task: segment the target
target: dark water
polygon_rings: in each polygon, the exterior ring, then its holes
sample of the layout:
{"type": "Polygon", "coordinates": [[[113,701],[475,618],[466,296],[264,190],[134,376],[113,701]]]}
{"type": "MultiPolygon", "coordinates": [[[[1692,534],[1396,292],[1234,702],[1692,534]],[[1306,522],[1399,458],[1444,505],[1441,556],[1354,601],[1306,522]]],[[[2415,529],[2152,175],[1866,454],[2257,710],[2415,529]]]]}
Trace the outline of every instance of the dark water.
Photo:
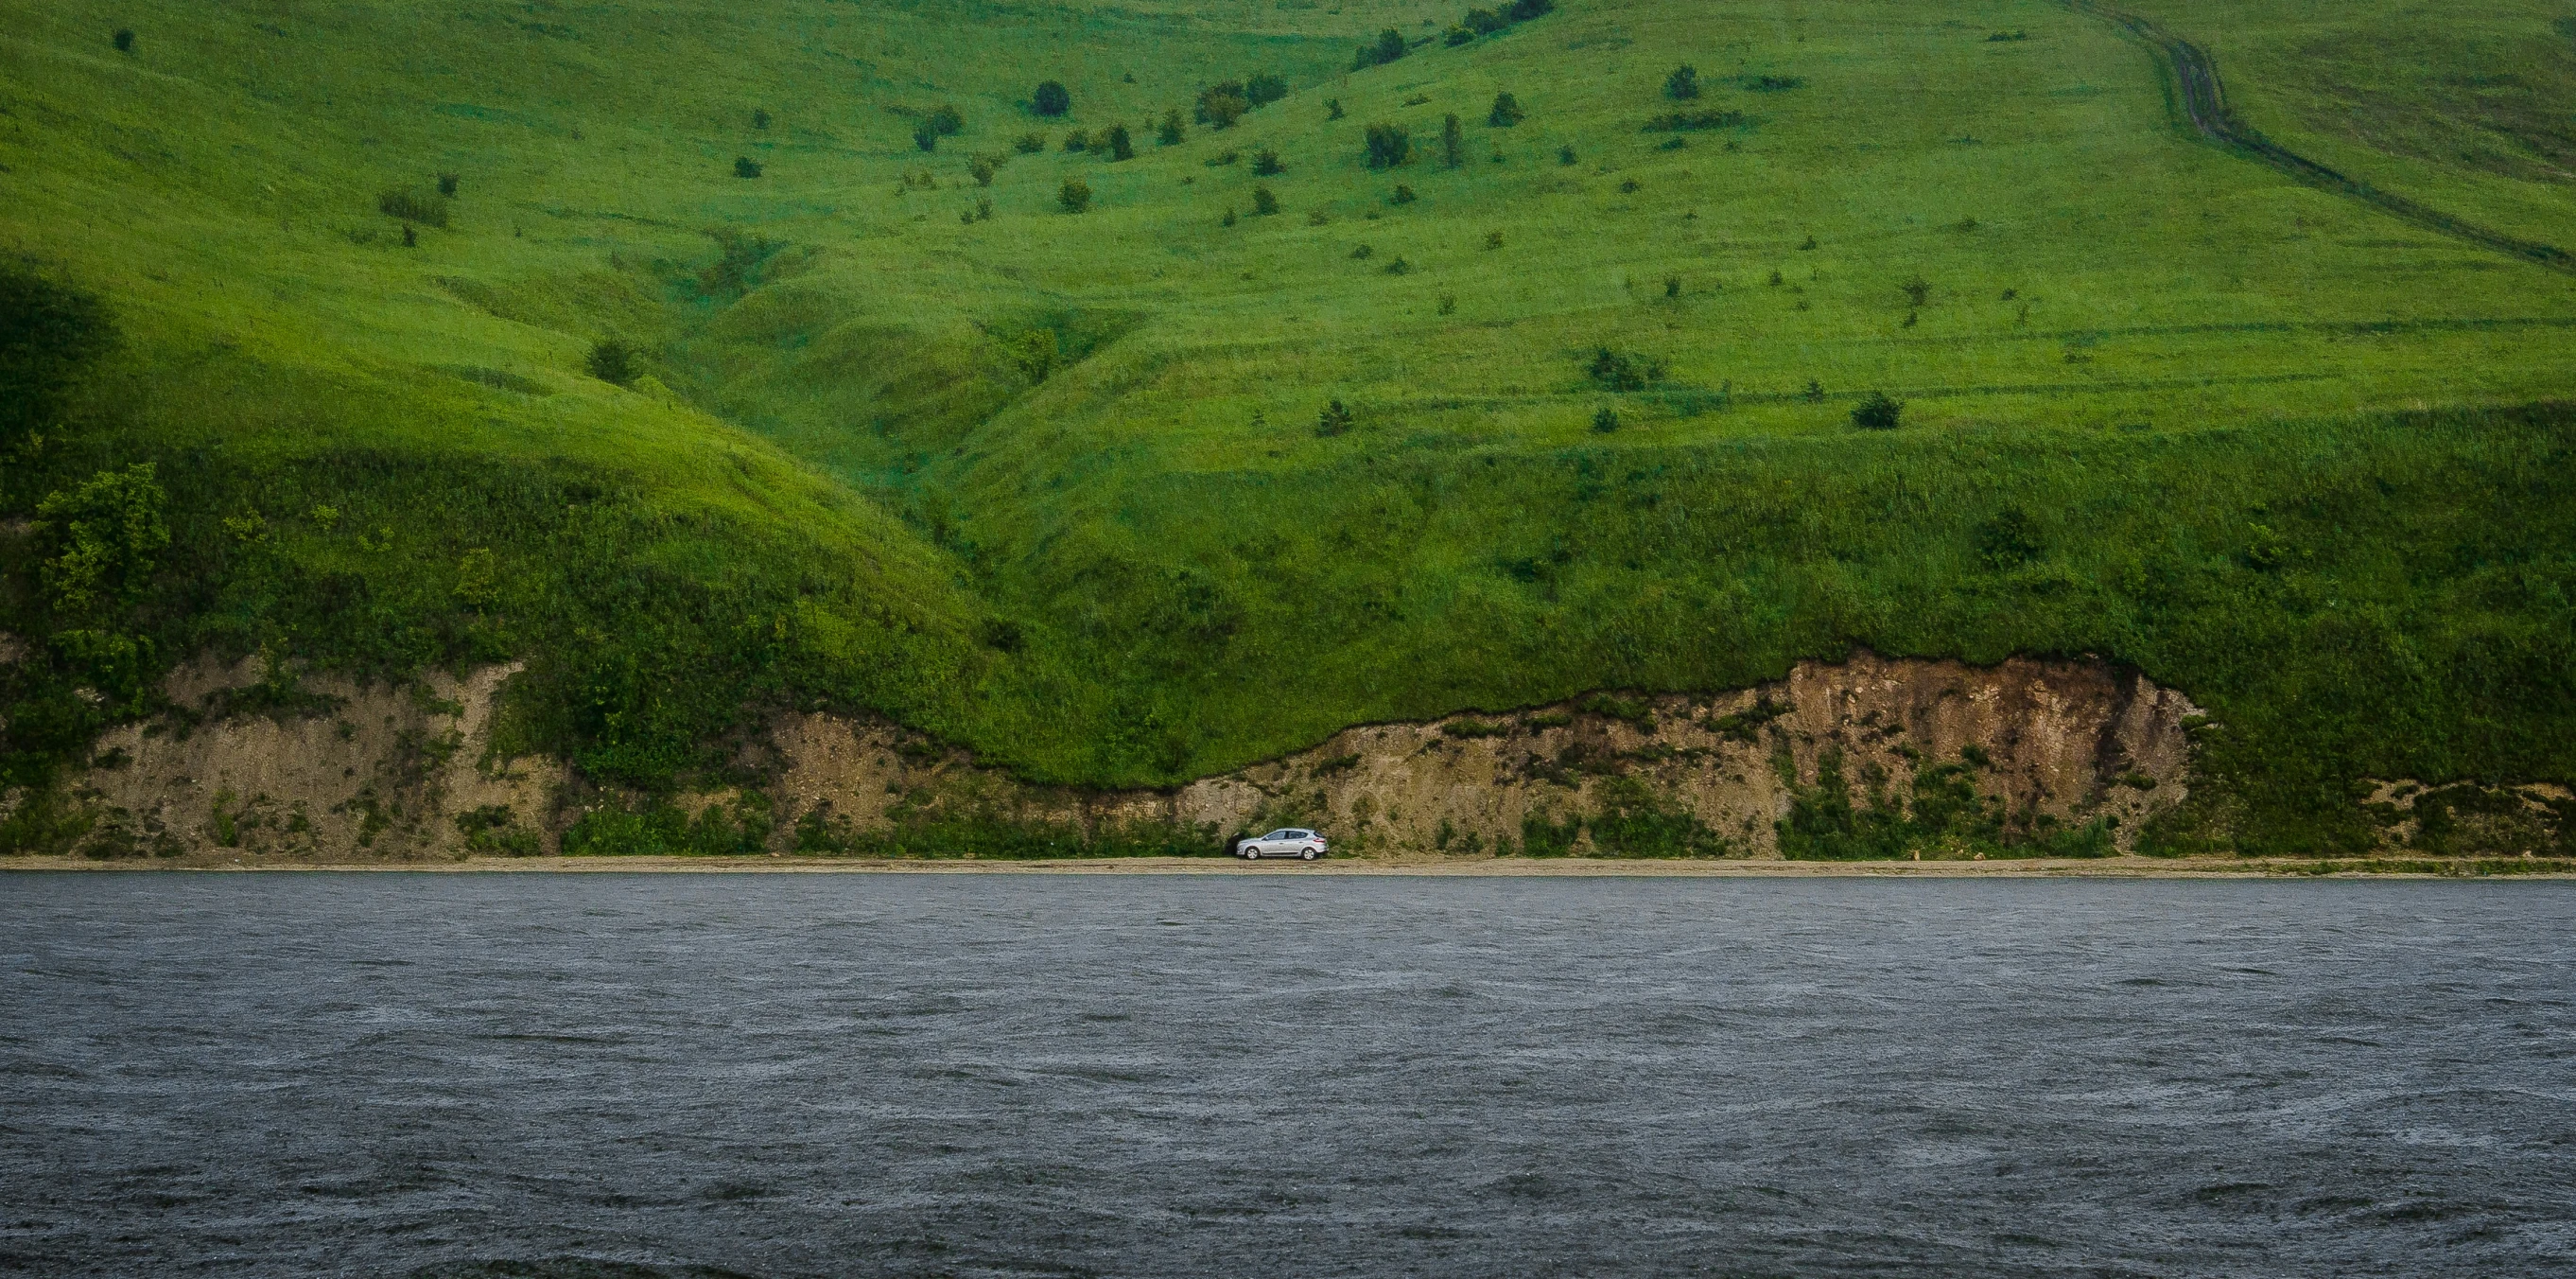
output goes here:
{"type": "Polygon", "coordinates": [[[2524,1275],[2576,1271],[2576,891],[2559,884],[1521,880],[1203,878],[14,875],[0,886],[0,1270],[48,1275],[559,1274],[933,1275],[2524,1275]]]}

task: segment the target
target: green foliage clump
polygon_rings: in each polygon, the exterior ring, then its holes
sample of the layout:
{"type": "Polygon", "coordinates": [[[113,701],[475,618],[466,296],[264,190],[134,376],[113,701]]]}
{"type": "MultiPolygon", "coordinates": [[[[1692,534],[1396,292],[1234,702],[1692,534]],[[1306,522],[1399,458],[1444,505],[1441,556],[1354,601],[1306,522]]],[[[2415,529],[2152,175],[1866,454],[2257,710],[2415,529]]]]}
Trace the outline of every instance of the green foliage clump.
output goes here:
{"type": "Polygon", "coordinates": [[[602,338],[593,342],[585,358],[585,369],[594,379],[622,387],[630,385],[637,375],[635,359],[636,353],[631,344],[616,338],[602,338]]]}
{"type": "MultiPolygon", "coordinates": [[[[1526,118],[1526,113],[1510,92],[1498,92],[1489,111],[1488,122],[1489,127],[1513,127],[1526,118]]],[[[1572,164],[1572,147],[1561,148],[1561,158],[1564,163],[1572,164]]]]}
{"type": "Polygon", "coordinates": [[[1113,124],[1104,135],[1105,146],[1112,162],[1131,160],[1135,154],[1130,133],[1125,124],[1113,124]]]}
{"type": "Polygon", "coordinates": [[[1171,146],[1180,144],[1185,139],[1185,127],[1177,108],[1167,111],[1157,128],[1157,144],[1161,146],[1171,146]]]}
{"type": "Polygon", "coordinates": [[[1255,153],[1251,171],[1257,176],[1275,176],[1285,172],[1285,166],[1275,151],[1265,147],[1255,153]]]}
{"type": "Polygon", "coordinates": [[[1685,63],[1677,67],[1667,78],[1664,89],[1665,96],[1675,100],[1690,100],[1700,96],[1701,91],[1698,81],[1698,74],[1692,65],[1685,63]]]}
{"type": "Polygon", "coordinates": [[[1477,739],[1504,736],[1510,732],[1509,726],[1470,718],[1461,718],[1444,723],[1441,727],[1442,733],[1449,737],[1461,739],[1477,739]]]}
{"type": "Polygon", "coordinates": [[[1252,108],[1242,82],[1227,81],[1202,90],[1195,99],[1194,116],[1197,122],[1222,130],[1233,127],[1252,108]]]}
{"type": "Polygon", "coordinates": [[[1035,154],[1043,152],[1048,144],[1047,136],[1042,132],[1027,132],[1014,140],[1013,149],[1020,154],[1035,154]]]}
{"type": "Polygon", "coordinates": [[[435,193],[399,188],[380,192],[377,203],[380,213],[407,223],[443,228],[449,225],[449,200],[435,193]]]}
{"type": "Polygon", "coordinates": [[[1061,82],[1050,80],[1039,83],[1034,92],[1031,106],[1035,114],[1047,117],[1059,117],[1068,113],[1071,107],[1069,92],[1061,82]]]}
{"type": "Polygon", "coordinates": [[[1801,77],[1764,75],[1744,77],[1740,82],[1745,90],[1753,92],[1781,92],[1805,87],[1806,81],[1801,77]]]}
{"type": "Polygon", "coordinates": [[[2045,545],[2035,524],[2025,512],[2016,507],[2007,508],[1976,525],[1973,531],[1973,541],[1979,561],[1987,568],[1997,571],[2009,571],[2036,561],[2045,553],[2045,545]]]}
{"type": "Polygon", "coordinates": [[[134,48],[136,37],[132,29],[120,29],[114,32],[111,39],[112,47],[120,53],[130,53],[134,48]]]}
{"type": "Polygon", "coordinates": [[[1364,135],[1366,160],[1370,169],[1385,169],[1406,164],[1411,156],[1411,145],[1409,133],[1403,126],[1384,122],[1367,125],[1364,135]]]}
{"type": "Polygon", "coordinates": [[[1069,154],[1079,154],[1092,149],[1092,142],[1088,130],[1077,129],[1068,131],[1062,144],[1062,152],[1069,154]]]}
{"type": "Polygon", "coordinates": [[[737,157],[733,164],[733,170],[735,177],[743,179],[756,179],[763,175],[763,165],[746,157],[737,157]]]}
{"type": "Polygon", "coordinates": [[[523,857],[536,855],[542,851],[540,834],[518,824],[509,805],[485,805],[455,815],[453,821],[469,852],[523,857]]]}
{"type": "Polygon", "coordinates": [[[1347,433],[1354,425],[1353,413],[1337,398],[1329,401],[1326,407],[1320,413],[1316,430],[1317,436],[1328,438],[1347,433]]]}
{"type": "Polygon", "coordinates": [[[1277,214],[1281,209],[1277,196],[1265,185],[1256,185],[1252,192],[1253,213],[1257,216],[1268,216],[1277,214]]]}
{"type": "Polygon", "coordinates": [[[1621,423],[1617,413],[1611,406],[1603,405],[1597,409],[1592,421],[1592,431],[1603,434],[1613,433],[1620,429],[1621,423]]]}
{"type": "Polygon", "coordinates": [[[953,136],[962,132],[964,125],[962,114],[953,104],[943,104],[927,112],[923,124],[939,136],[953,136]]]}
{"type": "Polygon", "coordinates": [[[770,799],[760,791],[743,791],[731,804],[709,803],[693,816],[667,798],[652,799],[633,807],[613,801],[600,802],[567,828],[560,843],[565,856],[601,856],[744,855],[764,852],[774,826],[770,799]]]}
{"type": "Polygon", "coordinates": [[[1000,154],[979,153],[969,158],[969,175],[979,187],[989,187],[1005,160],[1000,154]]]}
{"type": "Polygon", "coordinates": [[[1393,28],[1386,28],[1374,42],[1360,46],[1354,61],[1354,70],[1361,70],[1390,63],[1403,57],[1409,52],[1409,46],[1401,32],[1393,28]]]}
{"type": "Polygon", "coordinates": [[[1345,118],[1345,112],[1338,98],[1326,98],[1327,121],[1338,120],[1345,118]]]}
{"type": "Polygon", "coordinates": [[[1617,350],[1605,345],[1597,348],[1586,368],[1587,377],[1603,389],[1621,392],[1631,392],[1643,390],[1666,377],[1666,368],[1660,359],[1617,350]]]}
{"type": "Polygon", "coordinates": [[[1287,95],[1288,87],[1283,77],[1273,73],[1264,72],[1250,75],[1243,85],[1242,96],[1249,107],[1256,109],[1269,103],[1283,99],[1287,95]]]}
{"type": "Polygon", "coordinates": [[[1820,756],[1816,785],[1794,787],[1790,813],[1776,824],[1782,856],[1794,860],[1888,860],[1918,856],[1940,859],[1983,857],[2099,858],[2116,853],[2106,819],[2066,829],[2046,814],[2009,814],[2002,799],[1980,794],[1974,778],[1985,762],[1963,755],[1959,761],[1927,763],[1916,769],[1905,801],[1884,794],[1878,781],[1870,781],[1858,804],[1840,752],[1829,748],[1820,756]]]}
{"type": "Polygon", "coordinates": [[[1079,179],[1067,179],[1062,183],[1057,198],[1059,206],[1065,213],[1078,214],[1085,212],[1090,206],[1093,194],[1091,188],[1079,179]]]}
{"type": "Polygon", "coordinates": [[[1444,165],[1449,168],[1458,168],[1463,162],[1463,133],[1460,118],[1453,112],[1444,117],[1442,132],[1442,145],[1444,165]]]}
{"type": "Polygon", "coordinates": [[[1851,420],[1857,428],[1872,430],[1893,430],[1899,426],[1904,405],[1881,392],[1872,390],[1852,409],[1851,420]]]}
{"type": "MultiPolygon", "coordinates": [[[[941,135],[933,126],[925,122],[916,126],[912,135],[918,150],[927,153],[936,151],[941,135]]],[[[737,163],[737,173],[741,174],[742,162],[737,163]]],[[[757,176],[756,165],[755,172],[741,176],[757,176]]]]}

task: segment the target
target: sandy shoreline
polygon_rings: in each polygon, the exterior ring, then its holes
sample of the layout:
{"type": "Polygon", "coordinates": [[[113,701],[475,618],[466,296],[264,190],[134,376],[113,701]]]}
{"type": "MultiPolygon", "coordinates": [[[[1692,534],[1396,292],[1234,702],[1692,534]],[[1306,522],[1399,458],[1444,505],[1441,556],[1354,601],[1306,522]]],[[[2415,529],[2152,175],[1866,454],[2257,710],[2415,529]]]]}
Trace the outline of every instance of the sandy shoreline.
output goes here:
{"type": "Polygon", "coordinates": [[[264,872],[562,874],[917,874],[1115,876],[1149,874],[1314,876],[1782,878],[1845,877],[2020,878],[2244,878],[2299,877],[2576,879],[2576,867],[2562,861],[2478,873],[2467,860],[2440,863],[2421,859],[2246,859],[2224,858],[1851,862],[1470,858],[1348,858],[1318,862],[1270,861],[1254,864],[1219,858],[1145,858],[1043,861],[816,858],[781,856],[703,857],[601,857],[475,858],[449,861],[321,862],[264,859],[149,863],[58,857],[0,859],[0,871],[165,872],[264,872]]]}

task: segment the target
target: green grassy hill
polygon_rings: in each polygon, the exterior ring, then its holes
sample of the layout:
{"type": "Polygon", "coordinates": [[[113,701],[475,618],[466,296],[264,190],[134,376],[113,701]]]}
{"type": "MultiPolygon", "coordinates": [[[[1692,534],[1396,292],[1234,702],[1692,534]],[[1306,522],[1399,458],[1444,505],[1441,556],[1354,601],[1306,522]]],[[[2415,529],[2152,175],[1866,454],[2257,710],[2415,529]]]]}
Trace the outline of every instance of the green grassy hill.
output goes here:
{"type": "MultiPolygon", "coordinates": [[[[525,658],[517,741],[645,790],[713,776],[763,706],[874,708],[1045,782],[1164,784],[1307,745],[1350,723],[1533,704],[1593,688],[1737,687],[1861,644],[1899,655],[2100,654],[2186,690],[2216,715],[2203,758],[2239,846],[2273,851],[2354,844],[2358,778],[2576,780],[2576,277],[2411,225],[2202,140],[2179,120],[2169,69],[2113,21],[2052,3],[1582,1],[1452,45],[1463,10],[1420,4],[608,4],[101,4],[8,4],[0,33],[0,236],[12,317],[0,366],[27,414],[0,475],[10,526],[0,622],[33,656],[6,670],[8,783],[42,789],[102,721],[148,707],[151,675],[202,649],[395,675],[429,664],[525,658]],[[146,461],[166,495],[167,549],[131,518],[73,525],[83,482],[146,461]],[[1226,129],[1192,118],[1201,89],[1264,73],[1288,89],[1226,129]],[[1406,162],[1372,168],[1367,129],[1409,134],[1406,162]],[[1392,28],[1406,56],[1355,71],[1354,52],[1392,28]],[[1858,424],[1873,393],[1903,403],[1894,430],[1858,424]],[[1133,158],[1065,146],[1124,126],[1133,158]],[[1068,115],[1034,114],[1043,80],[1068,87],[1068,115]],[[633,350],[625,371],[592,365],[603,342],[633,350]]],[[[2215,53],[2239,116],[2274,140],[2409,199],[2525,239],[2575,241],[2576,35],[2560,9],[2518,2],[2437,18],[2405,6],[2138,0],[2137,11],[2215,53]]],[[[36,804],[8,826],[13,843],[53,839],[36,804]]]]}

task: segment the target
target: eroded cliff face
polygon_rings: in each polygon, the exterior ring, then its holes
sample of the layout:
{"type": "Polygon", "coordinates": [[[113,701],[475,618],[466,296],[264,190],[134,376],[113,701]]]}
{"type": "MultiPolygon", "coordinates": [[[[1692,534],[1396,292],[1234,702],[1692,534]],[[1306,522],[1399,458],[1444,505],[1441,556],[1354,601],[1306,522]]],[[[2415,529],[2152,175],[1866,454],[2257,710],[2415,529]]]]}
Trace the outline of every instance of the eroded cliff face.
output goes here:
{"type": "MultiPolygon", "coordinates": [[[[1992,668],[1861,655],[1842,664],[1806,663],[1778,683],[1714,696],[1597,697],[1505,714],[1354,727],[1307,751],[1168,791],[1090,791],[1025,785],[888,723],[819,714],[783,716],[770,725],[761,751],[773,776],[771,849],[796,848],[802,824],[882,848],[886,834],[961,818],[1087,832],[1162,826],[1205,841],[1290,823],[1324,828],[1344,853],[1475,855],[1507,851],[1779,857],[1779,822],[1800,804],[1902,814],[1944,786],[2019,838],[2086,829],[2125,849],[2145,820],[2184,801],[2190,786],[2187,721],[2198,712],[2181,694],[2100,662],[2013,660],[1992,668]]],[[[172,678],[170,695],[200,718],[124,726],[105,736],[76,793],[95,815],[94,848],[221,861],[232,858],[388,859],[555,851],[564,832],[607,796],[576,792],[560,763],[497,755],[493,735],[510,666],[398,689],[309,682],[306,712],[222,713],[259,675],[247,665],[190,667],[172,678]]],[[[690,809],[733,799],[730,792],[683,801],[690,809]]]]}

